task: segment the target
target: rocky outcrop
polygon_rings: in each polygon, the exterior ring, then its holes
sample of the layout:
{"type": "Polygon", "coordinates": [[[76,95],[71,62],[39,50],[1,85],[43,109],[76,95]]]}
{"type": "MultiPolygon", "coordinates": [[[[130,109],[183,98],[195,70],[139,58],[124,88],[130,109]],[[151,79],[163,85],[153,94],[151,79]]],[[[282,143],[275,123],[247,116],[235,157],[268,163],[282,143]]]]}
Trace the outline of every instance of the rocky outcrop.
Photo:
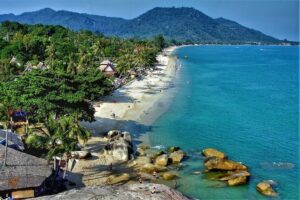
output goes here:
{"type": "Polygon", "coordinates": [[[203,155],[208,158],[209,157],[225,158],[226,158],[226,157],[225,153],[224,153],[213,148],[206,148],[208,149],[204,149],[202,152],[203,155]]]}
{"type": "Polygon", "coordinates": [[[114,159],[120,161],[126,161],[130,160],[133,153],[133,147],[130,134],[131,133],[118,131],[116,130],[112,130],[107,133],[107,138],[109,142],[105,147],[105,154],[113,156],[114,159]]]}
{"type": "Polygon", "coordinates": [[[247,170],[247,167],[244,165],[240,164],[240,163],[229,160],[216,157],[211,157],[207,159],[204,162],[205,167],[209,170],[225,170],[229,171],[238,170],[247,170]]]}
{"type": "Polygon", "coordinates": [[[267,181],[263,181],[263,182],[258,183],[256,187],[257,191],[266,196],[270,196],[273,197],[277,196],[277,193],[273,188],[271,183],[267,181]]]}
{"type": "Polygon", "coordinates": [[[204,161],[204,165],[206,168],[206,177],[212,180],[216,180],[223,181],[229,186],[234,186],[246,184],[249,180],[250,174],[247,170],[248,170],[247,166],[244,165],[238,162],[237,162],[227,159],[227,157],[224,153],[217,150],[215,149],[210,148],[202,150],[202,154],[207,158],[204,161]]]}
{"type": "Polygon", "coordinates": [[[69,200],[79,199],[82,200],[87,200],[91,199],[98,200],[139,200],[143,199],[145,200],[149,199],[154,200],[186,200],[190,199],[180,193],[164,185],[156,184],[149,184],[146,183],[142,184],[132,184],[116,186],[107,186],[99,187],[101,186],[87,187],[76,190],[71,190],[61,193],[54,195],[35,198],[37,200],[62,200],[60,199],[69,200]]]}

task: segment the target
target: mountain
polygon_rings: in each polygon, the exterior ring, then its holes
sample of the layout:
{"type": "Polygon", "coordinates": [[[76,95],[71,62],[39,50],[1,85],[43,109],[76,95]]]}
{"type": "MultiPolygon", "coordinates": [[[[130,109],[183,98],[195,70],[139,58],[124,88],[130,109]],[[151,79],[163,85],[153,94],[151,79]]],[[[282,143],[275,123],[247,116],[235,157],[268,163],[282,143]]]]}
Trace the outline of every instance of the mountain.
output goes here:
{"type": "Polygon", "coordinates": [[[199,11],[193,8],[171,8],[155,8],[131,20],[113,17],[109,17],[66,11],[57,11],[47,8],[32,12],[27,12],[19,15],[9,14],[0,15],[0,22],[8,20],[29,24],[38,24],[61,25],[74,30],[90,30],[96,32],[100,32],[108,36],[133,37],[148,38],[158,34],[163,34],[166,38],[184,42],[188,41],[195,42],[222,42],[226,43],[235,42],[241,42],[243,43],[250,42],[276,43],[280,41],[273,37],[264,34],[256,30],[248,28],[228,19],[220,18],[214,19],[199,11]]]}

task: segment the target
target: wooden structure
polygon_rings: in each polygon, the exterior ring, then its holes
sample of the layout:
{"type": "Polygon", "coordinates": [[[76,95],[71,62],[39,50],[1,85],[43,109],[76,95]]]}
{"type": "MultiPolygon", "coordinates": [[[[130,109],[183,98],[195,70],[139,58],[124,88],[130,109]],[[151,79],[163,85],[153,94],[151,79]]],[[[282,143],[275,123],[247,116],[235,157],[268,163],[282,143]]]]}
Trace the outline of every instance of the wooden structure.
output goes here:
{"type": "Polygon", "coordinates": [[[0,193],[6,195],[6,194],[10,195],[14,198],[27,198],[34,197],[34,190],[40,187],[46,179],[50,176],[52,172],[51,168],[47,165],[47,161],[43,159],[15,150],[11,148],[7,148],[7,159],[4,165],[5,150],[5,146],[1,145],[0,146],[0,193]]]}
{"type": "Polygon", "coordinates": [[[105,75],[109,76],[113,76],[117,73],[115,67],[115,65],[109,60],[105,60],[101,62],[99,68],[99,70],[105,74],[105,75]]]}

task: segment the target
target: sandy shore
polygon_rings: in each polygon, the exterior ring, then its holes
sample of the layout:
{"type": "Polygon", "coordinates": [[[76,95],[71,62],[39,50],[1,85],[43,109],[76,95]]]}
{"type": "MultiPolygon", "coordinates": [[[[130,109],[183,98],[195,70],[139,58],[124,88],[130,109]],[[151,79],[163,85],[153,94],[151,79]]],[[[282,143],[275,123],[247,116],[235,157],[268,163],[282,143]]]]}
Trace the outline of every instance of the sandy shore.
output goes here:
{"type": "Polygon", "coordinates": [[[150,71],[143,77],[139,80],[134,80],[113,92],[111,96],[104,97],[101,101],[93,103],[96,111],[95,115],[96,121],[92,123],[83,123],[83,125],[89,129],[94,137],[102,134],[100,133],[106,132],[112,129],[127,129],[125,128],[128,124],[139,123],[144,123],[149,124],[155,119],[147,119],[146,115],[149,115],[154,105],[164,96],[166,91],[170,86],[176,74],[177,66],[177,59],[170,54],[178,47],[170,47],[163,50],[163,52],[157,56],[158,63],[156,66],[156,70],[150,71]]]}
{"type": "MultiPolygon", "coordinates": [[[[177,48],[175,47],[169,47],[157,56],[158,63],[155,70],[149,71],[147,75],[139,80],[134,80],[121,88],[113,92],[113,94],[102,99],[94,104],[96,112],[95,115],[96,121],[92,123],[81,123],[92,132],[92,136],[85,145],[84,149],[89,151],[93,154],[93,159],[85,160],[75,160],[70,165],[71,172],[67,174],[68,179],[77,184],[77,186],[90,185],[99,185],[104,184],[111,172],[107,171],[110,163],[114,163],[115,173],[131,173],[132,169],[126,166],[117,164],[119,162],[111,156],[103,155],[103,149],[107,141],[103,136],[103,133],[113,129],[130,131],[135,141],[140,135],[136,135],[130,130],[128,130],[128,126],[141,124],[140,126],[150,125],[157,116],[164,111],[156,104],[160,104],[167,91],[173,83],[173,80],[176,74],[177,68],[177,59],[170,54],[177,48]]],[[[142,130],[137,130],[138,134],[141,134],[142,130]]]]}

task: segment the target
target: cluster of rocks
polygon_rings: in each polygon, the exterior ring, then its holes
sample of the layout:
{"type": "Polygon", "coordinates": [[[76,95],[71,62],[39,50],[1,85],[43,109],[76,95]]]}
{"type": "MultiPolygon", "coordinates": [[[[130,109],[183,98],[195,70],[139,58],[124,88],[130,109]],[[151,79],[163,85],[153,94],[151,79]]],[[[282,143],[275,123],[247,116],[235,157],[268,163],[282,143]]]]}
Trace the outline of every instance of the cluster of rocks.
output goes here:
{"type": "MultiPolygon", "coordinates": [[[[240,185],[247,184],[248,180],[249,180],[250,174],[248,171],[248,167],[238,162],[233,161],[228,159],[225,153],[215,149],[211,148],[207,148],[202,151],[203,156],[207,158],[204,161],[204,165],[206,168],[207,177],[213,177],[213,179],[226,182],[230,186],[235,186],[240,185]]],[[[274,181],[270,180],[268,181],[263,181],[257,184],[256,189],[259,192],[264,195],[274,197],[278,195],[274,188],[276,184],[274,181]]]]}
{"type": "Polygon", "coordinates": [[[202,153],[206,158],[204,161],[204,166],[207,168],[206,173],[217,173],[216,179],[227,183],[227,185],[232,186],[242,185],[247,183],[249,179],[250,175],[247,166],[244,165],[238,162],[233,161],[228,159],[226,155],[222,152],[212,148],[207,148],[202,151],[202,153]]]}
{"type": "Polygon", "coordinates": [[[112,156],[115,160],[122,161],[126,162],[127,161],[133,158],[133,146],[131,136],[129,132],[123,132],[116,130],[112,130],[107,133],[107,135],[108,143],[105,145],[104,150],[104,154],[112,156]]]}
{"type": "Polygon", "coordinates": [[[175,173],[170,171],[169,166],[179,165],[181,161],[186,157],[186,153],[182,151],[179,147],[173,147],[169,148],[167,152],[161,151],[156,152],[146,151],[150,148],[146,146],[140,146],[137,150],[137,158],[133,161],[132,166],[135,169],[139,172],[149,174],[157,174],[157,177],[161,175],[162,179],[167,180],[171,180],[176,178],[179,176],[175,173]]]}

